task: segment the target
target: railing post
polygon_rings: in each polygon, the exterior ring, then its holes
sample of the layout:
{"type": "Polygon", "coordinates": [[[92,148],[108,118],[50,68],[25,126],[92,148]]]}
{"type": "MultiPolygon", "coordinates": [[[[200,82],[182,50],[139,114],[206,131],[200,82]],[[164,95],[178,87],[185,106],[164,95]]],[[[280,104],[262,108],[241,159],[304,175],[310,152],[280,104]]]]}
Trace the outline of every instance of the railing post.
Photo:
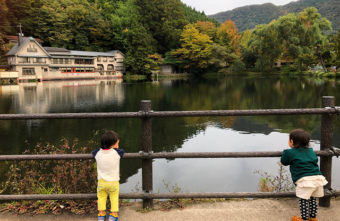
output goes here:
{"type": "MultiPolygon", "coordinates": [[[[333,142],[333,114],[322,114],[321,119],[321,140],[320,149],[323,150],[328,150],[332,148],[333,142]]],[[[328,184],[323,188],[327,189],[331,189],[332,172],[332,157],[321,156],[320,159],[320,170],[325,177],[328,182],[328,184]]],[[[323,96],[322,99],[322,106],[323,108],[328,107],[334,107],[334,97],[332,96],[323,96]]],[[[330,202],[331,198],[329,197],[323,197],[319,199],[319,205],[322,207],[330,207],[330,202]]]]}
{"type": "MultiPolygon", "coordinates": [[[[151,154],[152,152],[152,119],[146,115],[143,119],[142,117],[141,124],[142,149],[143,152],[151,154]]],[[[153,189],[153,178],[152,159],[143,159],[142,162],[142,188],[145,193],[152,193],[153,189]]],[[[147,113],[151,111],[151,101],[149,100],[142,100],[141,103],[141,111],[145,113],[147,113]]],[[[143,199],[143,208],[153,208],[153,199],[143,199]]]]}

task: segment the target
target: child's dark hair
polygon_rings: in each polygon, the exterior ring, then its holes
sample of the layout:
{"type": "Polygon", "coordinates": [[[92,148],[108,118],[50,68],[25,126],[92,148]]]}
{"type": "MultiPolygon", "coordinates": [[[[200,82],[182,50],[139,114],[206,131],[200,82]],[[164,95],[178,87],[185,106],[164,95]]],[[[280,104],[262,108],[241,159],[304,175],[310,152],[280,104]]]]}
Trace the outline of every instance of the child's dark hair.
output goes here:
{"type": "Polygon", "coordinates": [[[293,141],[294,148],[295,147],[302,147],[306,148],[309,147],[310,137],[311,137],[309,133],[301,129],[294,129],[296,130],[292,130],[289,135],[289,139],[293,141]]]}
{"type": "Polygon", "coordinates": [[[116,132],[112,131],[107,131],[103,133],[101,137],[101,148],[104,149],[108,149],[113,145],[115,145],[118,141],[119,140],[120,140],[119,136],[116,132]]]}

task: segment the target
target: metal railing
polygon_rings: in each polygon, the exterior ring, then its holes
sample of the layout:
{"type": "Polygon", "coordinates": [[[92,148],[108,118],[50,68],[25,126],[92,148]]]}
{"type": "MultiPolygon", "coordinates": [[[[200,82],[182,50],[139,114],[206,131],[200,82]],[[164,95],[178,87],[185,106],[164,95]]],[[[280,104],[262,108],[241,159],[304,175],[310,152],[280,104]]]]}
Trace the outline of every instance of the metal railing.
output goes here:
{"type": "MultiPolygon", "coordinates": [[[[152,160],[164,158],[245,158],[268,157],[280,157],[283,151],[261,152],[210,152],[204,153],[200,152],[180,153],[154,153],[152,150],[152,117],[191,117],[214,116],[252,116],[275,115],[300,115],[321,114],[321,140],[320,151],[315,151],[320,158],[320,170],[329,183],[324,187],[325,191],[325,196],[318,201],[321,207],[330,207],[330,199],[334,196],[340,196],[340,192],[332,190],[331,186],[332,156],[340,156],[340,150],[332,147],[333,141],[333,115],[339,112],[340,108],[334,106],[334,97],[326,96],[322,98],[322,108],[304,109],[278,109],[256,110],[235,110],[213,111],[165,111],[155,112],[151,110],[151,101],[141,101],[141,111],[137,112],[105,113],[72,113],[50,114],[4,114],[0,115],[0,120],[19,120],[42,119],[78,119],[101,118],[140,118],[142,123],[141,126],[142,151],[138,153],[126,153],[121,159],[142,159],[142,185],[143,193],[120,193],[120,199],[143,199],[143,207],[153,207],[153,199],[190,198],[268,198],[291,197],[295,196],[295,192],[281,193],[260,193],[256,192],[222,193],[153,193],[153,177],[152,160]]],[[[55,155],[51,154],[49,155],[0,155],[0,161],[45,160],[70,160],[93,159],[92,154],[71,154],[55,155]]],[[[97,199],[96,193],[88,194],[61,194],[39,195],[0,195],[0,200],[47,200],[70,199],[97,199]]]]}

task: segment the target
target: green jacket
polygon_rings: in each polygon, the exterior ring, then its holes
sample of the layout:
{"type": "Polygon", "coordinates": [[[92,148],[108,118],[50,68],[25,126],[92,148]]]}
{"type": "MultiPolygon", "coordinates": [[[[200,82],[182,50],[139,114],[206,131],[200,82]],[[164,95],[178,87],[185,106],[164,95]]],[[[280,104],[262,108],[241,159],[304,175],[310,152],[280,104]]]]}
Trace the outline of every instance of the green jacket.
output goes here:
{"type": "Polygon", "coordinates": [[[298,180],[303,177],[310,176],[318,175],[322,175],[322,174],[319,169],[318,163],[318,159],[315,153],[312,148],[291,148],[293,149],[288,149],[283,151],[283,154],[281,158],[281,163],[286,166],[290,165],[290,170],[293,182],[295,183],[298,180]]]}

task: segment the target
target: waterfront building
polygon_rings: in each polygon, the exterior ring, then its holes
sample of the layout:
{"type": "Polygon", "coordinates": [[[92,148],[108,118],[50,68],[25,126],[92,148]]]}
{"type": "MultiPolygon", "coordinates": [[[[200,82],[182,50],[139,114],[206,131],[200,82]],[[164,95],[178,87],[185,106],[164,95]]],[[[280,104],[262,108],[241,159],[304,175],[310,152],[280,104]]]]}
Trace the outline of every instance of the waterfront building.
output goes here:
{"type": "Polygon", "coordinates": [[[106,52],[94,52],[70,50],[62,48],[46,47],[41,46],[37,40],[31,37],[23,38],[19,34],[18,41],[6,55],[8,64],[11,68],[11,71],[18,72],[18,81],[26,81],[30,79],[38,79],[41,81],[62,80],[85,79],[102,79],[122,77],[125,70],[123,63],[125,56],[123,53],[117,50],[106,52]]]}

